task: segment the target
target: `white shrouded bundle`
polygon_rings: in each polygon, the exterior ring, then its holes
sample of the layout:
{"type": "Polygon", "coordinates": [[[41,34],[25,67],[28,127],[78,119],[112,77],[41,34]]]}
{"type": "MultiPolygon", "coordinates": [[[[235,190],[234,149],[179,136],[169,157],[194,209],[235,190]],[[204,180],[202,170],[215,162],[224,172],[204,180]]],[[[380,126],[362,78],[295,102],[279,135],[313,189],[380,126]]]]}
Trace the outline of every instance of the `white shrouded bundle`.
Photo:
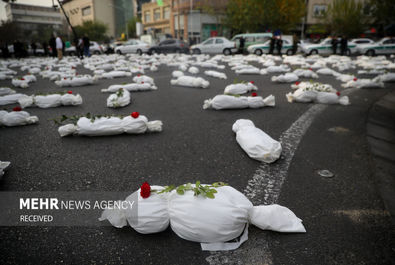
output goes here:
{"type": "Polygon", "coordinates": [[[224,94],[229,94],[238,95],[247,93],[251,91],[256,91],[259,89],[252,83],[254,82],[249,82],[247,83],[241,83],[233,84],[226,86],[225,91],[224,89],[224,94]]]}
{"type": "Polygon", "coordinates": [[[136,83],[148,83],[154,85],[155,85],[154,80],[154,79],[148,76],[144,75],[138,75],[133,78],[133,81],[136,83]]]}
{"type": "Polygon", "coordinates": [[[344,83],[349,82],[347,81],[351,81],[356,78],[354,75],[344,74],[335,74],[336,79],[344,83]]]}
{"type": "Polygon", "coordinates": [[[234,72],[237,74],[257,74],[257,75],[261,73],[261,70],[259,68],[251,66],[249,66],[244,68],[238,69],[234,72]]]}
{"type": "Polygon", "coordinates": [[[181,76],[176,79],[172,79],[171,81],[171,85],[185,86],[188,87],[197,87],[206,88],[208,87],[210,83],[206,80],[200,77],[185,76],[181,76]]]}
{"type": "Polygon", "coordinates": [[[18,99],[18,102],[22,108],[30,107],[49,108],[56,107],[64,105],[64,106],[73,105],[71,106],[81,105],[82,103],[82,97],[78,94],[74,95],[69,93],[61,95],[61,94],[38,95],[34,95],[30,96],[22,97],[18,99]]]}
{"type": "Polygon", "coordinates": [[[374,77],[375,82],[377,79],[377,81],[386,82],[395,82],[395,73],[386,73],[388,74],[384,74],[377,76],[375,79],[374,77]]]}
{"type": "Polygon", "coordinates": [[[149,122],[147,118],[143,115],[139,115],[136,119],[130,116],[126,116],[122,118],[116,117],[103,117],[92,119],[86,117],[82,117],[78,120],[76,125],[72,124],[69,124],[59,127],[58,131],[61,137],[73,134],[77,135],[96,136],[112,135],[116,135],[124,133],[131,134],[141,134],[147,132],[158,132],[162,131],[162,122],[158,120],[149,122]]]}
{"type": "Polygon", "coordinates": [[[329,84],[325,84],[316,82],[306,82],[302,81],[304,82],[296,82],[296,83],[291,85],[291,88],[294,89],[298,89],[311,90],[325,92],[330,92],[335,93],[338,91],[329,84]]]}
{"type": "Polygon", "coordinates": [[[319,77],[314,71],[307,69],[308,70],[304,69],[296,69],[296,70],[292,72],[297,75],[299,77],[309,78],[313,78],[315,79],[319,77]]]}
{"type": "Polygon", "coordinates": [[[275,66],[270,66],[265,70],[269,73],[282,73],[289,72],[291,70],[289,66],[285,65],[276,66],[274,65],[275,66]]]}
{"type": "Polygon", "coordinates": [[[100,75],[99,77],[106,78],[106,79],[110,79],[122,77],[127,77],[132,75],[132,73],[131,72],[121,71],[109,71],[111,72],[106,72],[100,75]]]}
{"type": "Polygon", "coordinates": [[[9,126],[18,126],[32,124],[37,123],[39,119],[38,118],[37,116],[30,116],[29,112],[21,111],[14,111],[10,112],[4,111],[0,111],[0,125],[9,126]]]}
{"type": "Polygon", "coordinates": [[[3,72],[0,72],[0,80],[12,79],[14,76],[13,75],[9,75],[3,72]]]}
{"type": "Polygon", "coordinates": [[[24,75],[23,78],[29,82],[27,83],[36,82],[37,80],[37,79],[34,75],[28,74],[30,75],[24,75]]]}
{"type": "Polygon", "coordinates": [[[4,171],[8,168],[11,163],[7,161],[0,161],[0,180],[4,174],[4,171]]]}
{"type": "Polygon", "coordinates": [[[281,143],[273,139],[268,135],[260,129],[255,127],[254,123],[250,120],[243,119],[239,119],[233,124],[232,129],[236,134],[236,140],[244,151],[253,159],[267,163],[272,163],[277,160],[280,156],[282,151],[281,143]]]}
{"type": "Polygon", "coordinates": [[[129,91],[125,89],[121,88],[120,88],[117,93],[111,94],[107,99],[107,107],[117,108],[122,107],[129,105],[131,100],[129,91]]]}
{"type": "Polygon", "coordinates": [[[225,73],[215,71],[211,70],[206,71],[204,73],[205,75],[221,79],[227,79],[227,77],[225,73]]]}
{"type": "Polygon", "coordinates": [[[157,90],[157,88],[156,86],[149,83],[129,83],[131,84],[119,85],[112,85],[110,86],[106,89],[102,89],[101,92],[116,92],[120,89],[122,88],[130,92],[141,91],[157,90]]]}
{"type": "Polygon", "coordinates": [[[29,81],[24,79],[24,78],[20,79],[12,79],[12,81],[11,81],[13,86],[23,88],[28,88],[29,86],[29,81]]]}
{"type": "Polygon", "coordinates": [[[197,67],[191,66],[188,70],[189,73],[194,74],[198,74],[199,73],[199,69],[197,67]]]}
{"type": "Polygon", "coordinates": [[[11,94],[3,96],[0,96],[0,106],[3,105],[14,104],[19,102],[17,101],[21,98],[26,97],[28,96],[26,94],[14,93],[16,94],[11,94]]]}
{"type": "Polygon", "coordinates": [[[317,74],[328,75],[333,75],[338,74],[337,72],[329,68],[322,68],[316,71],[317,74]]]}
{"type": "Polygon", "coordinates": [[[271,81],[274,82],[285,83],[289,83],[297,81],[299,78],[296,74],[292,73],[285,73],[287,74],[282,74],[278,76],[272,76],[271,81]]]}
{"type": "MultiPolygon", "coordinates": [[[[212,251],[237,249],[240,245],[248,239],[248,224],[250,223],[262,229],[288,233],[291,232],[302,233],[306,232],[301,220],[289,209],[279,205],[255,206],[240,192],[230,186],[216,187],[215,198],[210,199],[201,195],[195,196],[193,191],[187,190],[181,195],[174,190],[160,194],[151,192],[148,198],[141,198],[140,188],[137,192],[138,200],[134,205],[138,206],[137,215],[130,209],[115,208],[103,210],[100,221],[108,220],[114,227],[121,228],[128,224],[138,232],[144,234],[156,233],[166,230],[169,224],[174,232],[180,237],[187,240],[201,243],[202,250],[212,251]],[[238,242],[226,242],[239,238],[238,242]]],[[[125,201],[129,203],[135,202],[135,195],[131,194],[125,201]]],[[[151,190],[162,191],[164,187],[152,185],[151,190]]],[[[191,187],[197,187],[193,183],[191,187]]]]}
{"type": "Polygon", "coordinates": [[[8,87],[0,87],[0,96],[10,95],[11,94],[15,94],[16,92],[16,91],[8,87]]]}
{"type": "Polygon", "coordinates": [[[349,99],[346,95],[341,97],[335,93],[318,91],[312,90],[306,90],[302,88],[300,88],[295,91],[292,93],[285,94],[289,103],[295,102],[306,103],[312,102],[324,104],[334,104],[349,105],[349,99]]]}
{"type": "Polygon", "coordinates": [[[61,87],[72,87],[89,85],[93,84],[96,80],[96,79],[89,75],[80,75],[82,76],[77,76],[70,78],[64,78],[55,82],[55,84],[61,87]]]}
{"type": "Polygon", "coordinates": [[[384,83],[381,80],[377,79],[358,79],[354,78],[356,79],[351,80],[346,83],[341,85],[342,87],[347,88],[382,88],[384,87],[384,83]]]}
{"type": "Polygon", "coordinates": [[[204,101],[203,109],[210,109],[210,108],[218,110],[225,109],[233,109],[256,108],[260,108],[268,106],[275,107],[275,96],[271,95],[263,99],[262,97],[258,96],[253,97],[251,96],[248,97],[244,96],[220,95],[218,95],[213,98],[204,101]]]}
{"type": "Polygon", "coordinates": [[[177,78],[181,76],[184,76],[184,73],[182,71],[176,70],[172,72],[172,76],[173,78],[177,78]]]}

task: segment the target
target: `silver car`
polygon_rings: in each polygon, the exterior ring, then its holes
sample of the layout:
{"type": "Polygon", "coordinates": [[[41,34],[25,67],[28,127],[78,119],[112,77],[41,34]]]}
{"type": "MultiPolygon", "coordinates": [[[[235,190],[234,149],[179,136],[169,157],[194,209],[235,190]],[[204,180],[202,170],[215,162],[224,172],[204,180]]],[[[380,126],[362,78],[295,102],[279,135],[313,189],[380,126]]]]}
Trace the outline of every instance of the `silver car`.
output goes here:
{"type": "Polygon", "coordinates": [[[193,54],[208,53],[217,54],[222,53],[225,55],[230,55],[235,52],[237,51],[236,44],[235,42],[231,41],[230,41],[224,37],[212,37],[199,44],[194,45],[190,47],[190,49],[193,54]]]}
{"type": "Polygon", "coordinates": [[[121,45],[116,47],[114,51],[119,54],[134,53],[136,53],[140,55],[144,53],[147,53],[150,47],[148,44],[140,40],[135,39],[131,39],[121,45]]]}

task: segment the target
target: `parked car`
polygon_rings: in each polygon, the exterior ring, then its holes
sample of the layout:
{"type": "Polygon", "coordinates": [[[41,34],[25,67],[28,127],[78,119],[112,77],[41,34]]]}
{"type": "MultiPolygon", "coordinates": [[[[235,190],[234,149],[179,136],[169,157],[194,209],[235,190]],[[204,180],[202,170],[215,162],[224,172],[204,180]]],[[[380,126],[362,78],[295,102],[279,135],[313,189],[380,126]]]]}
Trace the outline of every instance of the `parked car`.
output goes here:
{"type": "MultiPolygon", "coordinates": [[[[102,54],[104,52],[102,47],[95,41],[90,41],[90,53],[93,54],[102,54]]],[[[65,49],[65,54],[68,55],[72,56],[76,55],[76,47],[74,46],[70,46],[70,47],[65,49]]]]}
{"type": "MultiPolygon", "coordinates": [[[[270,41],[272,40],[268,39],[265,43],[260,44],[250,45],[247,49],[248,53],[253,53],[260,56],[264,53],[269,53],[270,45],[270,41]]],[[[283,35],[281,38],[283,42],[282,48],[281,51],[282,54],[292,55],[293,53],[293,36],[291,35],[283,35]]],[[[273,52],[277,54],[277,50],[275,46],[273,52]]]]}
{"type": "Polygon", "coordinates": [[[199,44],[193,45],[189,48],[193,54],[210,53],[215,54],[222,53],[225,55],[229,55],[237,51],[236,44],[235,42],[231,41],[230,41],[224,37],[212,37],[214,38],[210,38],[199,44]]]}
{"type": "Polygon", "coordinates": [[[132,40],[129,40],[125,43],[119,46],[115,47],[115,52],[119,54],[132,53],[136,53],[140,55],[148,52],[150,46],[146,43],[140,40],[134,39],[130,39],[132,40]]]}
{"type": "Polygon", "coordinates": [[[189,53],[189,46],[184,41],[176,39],[167,39],[162,41],[158,44],[158,45],[150,47],[148,51],[148,54],[161,53],[189,53]]]}
{"type": "MultiPolygon", "coordinates": [[[[45,53],[43,48],[41,47],[37,47],[35,52],[37,53],[35,55],[38,56],[44,56],[45,53]]],[[[34,54],[33,50],[31,46],[32,45],[28,45],[28,49],[27,51],[29,55],[34,55],[34,54]]]]}
{"type": "Polygon", "coordinates": [[[250,45],[266,43],[265,42],[270,39],[273,35],[272,33],[246,33],[244,34],[239,34],[234,36],[231,40],[232,41],[236,42],[236,47],[239,48],[239,41],[241,37],[243,37],[245,41],[244,45],[244,49],[247,50],[250,45]]]}
{"type": "Polygon", "coordinates": [[[374,41],[370,39],[366,38],[355,38],[357,39],[353,39],[348,42],[353,43],[357,45],[362,44],[370,44],[374,43],[374,41]]]}
{"type": "Polygon", "coordinates": [[[364,54],[369,56],[373,56],[377,54],[394,54],[395,52],[395,38],[386,37],[375,43],[367,44],[362,44],[358,45],[358,51],[360,54],[364,54]]]}
{"type": "MultiPolygon", "coordinates": [[[[305,44],[301,45],[302,52],[308,55],[315,54],[331,54],[333,53],[332,44],[332,40],[331,38],[327,38],[317,44],[305,44]]],[[[348,56],[357,52],[356,46],[358,46],[356,44],[349,41],[348,42],[346,53],[348,56]]],[[[339,42],[337,46],[337,51],[340,52],[340,39],[339,42]]]]}

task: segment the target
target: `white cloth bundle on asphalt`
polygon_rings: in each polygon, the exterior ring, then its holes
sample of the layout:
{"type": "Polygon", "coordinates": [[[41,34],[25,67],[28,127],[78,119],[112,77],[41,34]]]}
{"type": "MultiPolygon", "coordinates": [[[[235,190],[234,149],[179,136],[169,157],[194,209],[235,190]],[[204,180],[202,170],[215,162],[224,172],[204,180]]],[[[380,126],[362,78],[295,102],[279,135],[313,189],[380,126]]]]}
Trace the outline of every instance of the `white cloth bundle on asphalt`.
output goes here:
{"type": "Polygon", "coordinates": [[[335,74],[336,79],[342,82],[343,83],[345,83],[349,81],[352,81],[355,77],[354,75],[344,74],[335,74]]]}
{"type": "Polygon", "coordinates": [[[254,123],[250,120],[243,119],[239,119],[233,124],[232,129],[235,134],[236,132],[236,140],[243,150],[247,153],[250,158],[267,163],[272,163],[276,161],[280,156],[282,151],[281,143],[273,139],[268,135],[260,129],[255,127],[254,123]]]}
{"type": "Polygon", "coordinates": [[[377,79],[359,79],[355,80],[351,80],[341,85],[342,87],[347,88],[382,88],[384,87],[384,83],[381,80],[377,79]]]}
{"type": "Polygon", "coordinates": [[[338,91],[329,84],[324,84],[316,82],[303,82],[305,81],[297,83],[291,85],[292,90],[293,89],[297,89],[312,90],[316,91],[329,92],[335,93],[338,91]]]}
{"type": "Polygon", "coordinates": [[[199,73],[199,69],[197,67],[191,66],[188,70],[189,73],[194,74],[198,74],[199,73]]]}
{"type": "Polygon", "coordinates": [[[314,71],[307,69],[296,69],[296,70],[292,72],[297,75],[299,77],[309,78],[313,78],[315,79],[319,77],[314,71]]]}
{"type": "Polygon", "coordinates": [[[11,94],[15,94],[16,92],[16,91],[8,87],[0,87],[0,96],[10,95],[11,94]]]}
{"type": "Polygon", "coordinates": [[[337,72],[329,68],[322,68],[316,71],[317,74],[327,75],[331,75],[338,74],[337,72]]]}
{"type": "Polygon", "coordinates": [[[31,75],[24,75],[23,78],[29,82],[27,83],[36,82],[37,80],[37,78],[33,75],[29,74],[31,75]]]}
{"type": "Polygon", "coordinates": [[[12,79],[14,76],[12,75],[8,75],[0,72],[0,80],[12,79]]]}
{"type": "MultiPolygon", "coordinates": [[[[148,198],[143,199],[140,194],[140,190],[137,191],[138,195],[138,214],[134,217],[131,209],[114,208],[104,210],[99,220],[102,221],[107,220],[118,229],[128,224],[138,232],[145,234],[161,232],[167,228],[169,223],[173,231],[180,237],[187,240],[201,243],[201,249],[207,251],[232,250],[236,249],[248,239],[248,224],[250,223],[260,228],[280,232],[291,232],[302,233],[306,232],[301,220],[288,208],[276,204],[255,206],[241,193],[229,185],[216,188],[215,198],[211,199],[200,196],[194,196],[194,191],[187,190],[182,196],[174,190],[168,193],[159,194],[151,192],[148,198]],[[236,242],[226,242],[234,239],[236,242]]],[[[160,191],[164,188],[156,185],[150,188],[160,191]]],[[[133,200],[132,194],[125,201],[133,200]]]]}
{"type": "Polygon", "coordinates": [[[305,90],[301,88],[291,93],[286,94],[287,101],[291,103],[294,102],[307,103],[312,102],[324,104],[333,104],[350,105],[348,96],[344,96],[340,97],[336,93],[326,92],[311,90],[305,90]]]}
{"type": "Polygon", "coordinates": [[[253,97],[225,95],[218,95],[213,98],[204,101],[203,109],[214,109],[218,110],[225,109],[233,109],[256,108],[260,108],[268,106],[275,107],[275,96],[271,95],[263,99],[263,98],[259,96],[253,97]]]}
{"type": "Polygon", "coordinates": [[[101,92],[115,92],[122,88],[129,91],[129,92],[142,91],[157,90],[157,88],[156,86],[149,83],[129,83],[131,84],[119,85],[112,85],[110,86],[106,89],[102,89],[101,92]]]}
{"type": "Polygon", "coordinates": [[[227,77],[225,73],[215,71],[211,70],[208,70],[204,72],[205,75],[221,79],[227,79],[227,77]]]}
{"type": "Polygon", "coordinates": [[[275,66],[270,66],[265,70],[269,73],[282,73],[289,72],[291,70],[289,66],[285,65],[276,66],[274,65],[275,66]]]}
{"type": "Polygon", "coordinates": [[[156,65],[152,65],[150,68],[150,71],[155,72],[159,70],[157,66],[156,65]]]}
{"type": "Polygon", "coordinates": [[[107,79],[110,79],[122,77],[127,77],[132,75],[132,73],[131,72],[121,71],[112,71],[104,73],[99,76],[107,79]]]}
{"type": "Polygon", "coordinates": [[[97,118],[92,121],[91,119],[84,117],[79,118],[76,125],[72,124],[67,124],[59,127],[58,131],[61,137],[73,134],[79,135],[94,136],[116,135],[124,133],[131,134],[141,134],[147,132],[158,132],[162,131],[162,122],[158,120],[156,121],[149,121],[145,116],[141,115],[136,118],[130,116],[126,116],[122,118],[116,117],[103,117],[97,118]]]}
{"type": "Polygon", "coordinates": [[[0,96],[0,106],[3,105],[13,104],[18,103],[18,100],[23,97],[27,97],[27,95],[26,94],[14,93],[16,94],[11,94],[3,96],[0,96]]]}
{"type": "Polygon", "coordinates": [[[182,71],[176,70],[172,72],[172,76],[173,78],[177,78],[181,76],[184,76],[184,73],[182,71]]]}
{"type": "Polygon", "coordinates": [[[239,69],[234,72],[237,74],[257,74],[257,75],[261,73],[261,70],[259,68],[251,66],[248,67],[239,69]]]}
{"type": "Polygon", "coordinates": [[[29,83],[28,80],[21,79],[17,79],[13,78],[11,82],[13,86],[23,88],[27,88],[29,87],[29,83]]]}
{"type": "Polygon", "coordinates": [[[13,111],[9,112],[5,111],[0,111],[0,125],[9,126],[18,126],[32,124],[37,123],[39,119],[38,118],[37,116],[30,116],[29,112],[21,111],[13,111]]]}
{"type": "Polygon", "coordinates": [[[380,75],[373,79],[373,80],[377,81],[386,82],[395,82],[395,73],[388,73],[380,75]]]}
{"type": "Polygon", "coordinates": [[[208,87],[210,83],[206,80],[200,77],[185,76],[181,76],[176,79],[172,79],[171,81],[171,85],[185,86],[188,87],[197,87],[206,88],[208,87]]]}
{"type": "Polygon", "coordinates": [[[56,81],[55,80],[55,84],[61,87],[73,87],[89,85],[93,84],[96,80],[95,78],[89,75],[83,75],[79,76],[76,76],[72,78],[66,78],[56,81]]]}
{"type": "Polygon", "coordinates": [[[117,93],[111,94],[107,99],[107,107],[117,108],[126,106],[130,104],[131,99],[129,91],[125,89],[121,88],[120,88],[117,93]],[[121,93],[121,95],[118,94],[121,93]]]}
{"type": "Polygon", "coordinates": [[[238,95],[247,93],[251,91],[257,91],[258,89],[253,83],[249,82],[247,83],[241,83],[233,84],[226,86],[224,90],[224,94],[234,94],[232,95],[238,94],[238,95]]]}
{"type": "Polygon", "coordinates": [[[4,175],[4,171],[8,168],[11,163],[7,161],[0,161],[0,181],[3,175],[4,175]]]}
{"type": "Polygon", "coordinates": [[[271,80],[272,82],[285,83],[289,83],[297,81],[299,78],[296,74],[292,73],[287,73],[277,76],[272,76],[271,80]]]}
{"type": "Polygon", "coordinates": [[[154,85],[155,85],[154,80],[154,79],[148,76],[144,75],[142,75],[138,76],[140,75],[133,77],[133,81],[136,83],[148,83],[154,85]]]}
{"type": "Polygon", "coordinates": [[[71,94],[63,94],[65,95],[57,94],[51,94],[47,95],[34,95],[30,96],[22,97],[18,99],[18,102],[22,108],[31,107],[48,108],[57,107],[63,105],[65,106],[70,105],[76,106],[77,105],[81,105],[82,103],[82,98],[79,94],[75,95],[71,94]]]}

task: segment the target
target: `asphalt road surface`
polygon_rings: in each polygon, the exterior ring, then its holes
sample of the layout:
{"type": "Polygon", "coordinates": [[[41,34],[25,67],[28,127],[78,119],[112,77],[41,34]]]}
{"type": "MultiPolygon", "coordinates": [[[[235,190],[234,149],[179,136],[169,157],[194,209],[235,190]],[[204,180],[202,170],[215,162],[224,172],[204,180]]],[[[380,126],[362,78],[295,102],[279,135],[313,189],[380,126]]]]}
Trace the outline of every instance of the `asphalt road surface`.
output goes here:
{"type": "MultiPolygon", "coordinates": [[[[124,108],[112,109],[105,107],[108,94],[99,92],[110,85],[131,82],[132,77],[100,80],[96,85],[71,88],[72,92],[81,94],[84,102],[81,106],[44,109],[28,108],[28,112],[39,117],[40,121],[35,125],[6,128],[0,128],[0,161],[11,161],[12,165],[0,182],[0,191],[126,191],[132,193],[145,181],[155,185],[181,184],[198,180],[204,183],[224,181],[245,194],[256,205],[276,202],[291,209],[302,220],[308,232],[304,234],[283,234],[265,231],[250,226],[248,241],[235,251],[221,252],[203,252],[199,244],[181,239],[169,228],[163,233],[143,235],[136,232],[130,227],[118,229],[109,226],[95,227],[0,227],[0,264],[268,264],[393,264],[395,260],[394,247],[394,227],[375,186],[374,170],[366,138],[366,116],[371,105],[383,96],[395,89],[395,83],[387,84],[381,89],[349,90],[350,106],[332,105],[328,106],[287,102],[285,94],[291,91],[289,84],[277,84],[270,81],[271,75],[237,75],[227,67],[224,71],[228,77],[226,81],[205,76],[202,72],[198,75],[210,81],[210,87],[205,89],[170,86],[171,72],[176,69],[161,65],[158,72],[145,73],[153,78],[159,90],[132,93],[132,103],[124,108]],[[90,113],[99,114],[128,114],[136,110],[151,120],[161,120],[164,125],[161,133],[96,137],[73,136],[61,138],[57,131],[58,126],[50,120],[65,114],[69,115],[90,113]],[[249,158],[237,144],[232,128],[233,123],[239,118],[250,119],[273,138],[287,141],[288,145],[281,159],[271,166],[270,172],[267,166],[249,158]],[[256,109],[214,111],[202,109],[203,101],[223,92],[223,88],[235,79],[254,82],[259,87],[258,94],[264,97],[273,94],[276,98],[276,106],[256,109]],[[316,173],[326,168],[335,174],[333,178],[324,178],[316,173]],[[266,176],[273,179],[273,183],[265,181],[266,176]],[[281,181],[277,180],[277,174],[281,176],[281,181]]],[[[28,94],[69,90],[57,87],[53,82],[38,77],[38,81],[26,89],[15,89],[19,92],[28,94]]],[[[317,81],[330,84],[342,92],[341,83],[332,77],[322,76],[317,81]]],[[[9,81],[0,81],[0,86],[12,86],[9,81]]],[[[78,73],[91,73],[78,66],[78,73]]],[[[4,107],[10,110],[14,105],[4,107]]]]}

